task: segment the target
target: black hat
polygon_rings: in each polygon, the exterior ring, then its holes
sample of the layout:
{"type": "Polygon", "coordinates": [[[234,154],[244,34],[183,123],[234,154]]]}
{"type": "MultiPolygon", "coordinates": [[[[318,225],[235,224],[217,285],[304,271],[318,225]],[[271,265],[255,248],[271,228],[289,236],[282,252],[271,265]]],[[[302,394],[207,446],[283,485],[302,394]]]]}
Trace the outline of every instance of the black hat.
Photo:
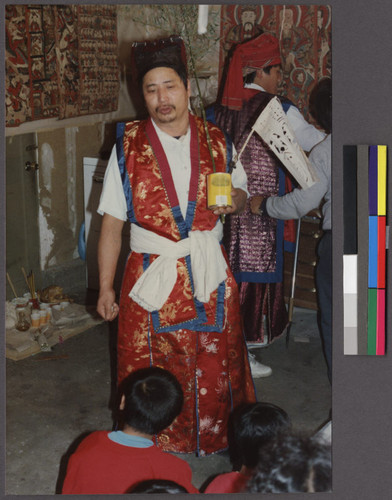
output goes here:
{"type": "Polygon", "coordinates": [[[187,73],[186,56],[185,46],[182,38],[176,35],[152,41],[136,42],[132,43],[132,64],[135,76],[140,84],[144,76],[149,71],[157,67],[168,67],[174,69],[184,81],[186,86],[187,73]]]}

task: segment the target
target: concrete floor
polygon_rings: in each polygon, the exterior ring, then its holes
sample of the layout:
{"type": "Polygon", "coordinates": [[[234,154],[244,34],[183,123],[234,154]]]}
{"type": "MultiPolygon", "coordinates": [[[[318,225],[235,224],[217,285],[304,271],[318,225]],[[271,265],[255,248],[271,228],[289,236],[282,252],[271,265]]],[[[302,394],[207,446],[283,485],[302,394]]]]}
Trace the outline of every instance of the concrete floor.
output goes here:
{"type": "MultiPolygon", "coordinates": [[[[108,324],[103,323],[54,347],[52,352],[43,352],[24,360],[6,362],[6,486],[5,491],[7,495],[41,495],[59,493],[68,456],[86,433],[98,429],[108,429],[112,427],[111,399],[113,395],[113,357],[115,332],[108,324]]],[[[284,338],[277,339],[271,346],[253,351],[255,355],[274,370],[272,376],[255,380],[258,399],[279,405],[287,411],[296,430],[314,432],[328,420],[331,408],[331,388],[328,380],[317,327],[315,310],[295,309],[290,342],[287,349],[284,338]]],[[[192,467],[194,485],[199,488],[212,476],[231,469],[227,453],[200,458],[190,455],[181,455],[192,467]]]]}

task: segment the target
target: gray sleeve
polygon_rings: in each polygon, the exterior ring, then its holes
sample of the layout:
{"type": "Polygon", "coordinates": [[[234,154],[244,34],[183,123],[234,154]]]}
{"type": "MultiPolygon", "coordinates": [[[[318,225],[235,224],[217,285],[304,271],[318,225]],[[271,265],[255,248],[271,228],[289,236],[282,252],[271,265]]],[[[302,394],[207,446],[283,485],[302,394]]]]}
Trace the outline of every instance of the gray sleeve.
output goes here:
{"type": "Polygon", "coordinates": [[[303,116],[298,109],[298,108],[292,105],[288,109],[286,113],[287,119],[292,130],[293,131],[298,142],[304,151],[311,151],[312,148],[326,137],[326,134],[311,124],[307,122],[303,116]]]}
{"type": "Polygon", "coordinates": [[[327,149],[323,147],[317,148],[311,153],[309,159],[312,163],[319,180],[310,187],[305,189],[297,188],[283,196],[279,196],[269,197],[266,202],[266,208],[269,216],[274,218],[286,220],[299,218],[305,215],[310,211],[318,207],[321,201],[328,190],[330,179],[330,156],[327,149]]]}

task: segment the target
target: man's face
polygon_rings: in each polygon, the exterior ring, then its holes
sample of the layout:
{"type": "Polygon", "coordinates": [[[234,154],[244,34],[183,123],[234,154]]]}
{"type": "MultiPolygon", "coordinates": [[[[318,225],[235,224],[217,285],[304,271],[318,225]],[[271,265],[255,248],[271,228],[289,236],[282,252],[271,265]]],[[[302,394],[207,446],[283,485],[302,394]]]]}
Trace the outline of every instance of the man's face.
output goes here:
{"type": "Polygon", "coordinates": [[[260,77],[259,84],[263,87],[266,92],[273,94],[277,94],[279,85],[282,79],[282,72],[280,64],[272,67],[269,74],[266,73],[262,70],[259,71],[260,77]]]}
{"type": "Polygon", "coordinates": [[[163,67],[157,67],[147,72],[143,79],[143,83],[142,88],[145,101],[149,114],[156,124],[164,129],[166,124],[173,124],[180,123],[188,114],[188,99],[190,94],[189,83],[187,89],[177,72],[171,68],[163,67]]]}
{"type": "Polygon", "coordinates": [[[242,12],[241,17],[241,21],[243,25],[250,24],[253,26],[255,24],[256,18],[256,14],[254,11],[246,10],[242,12]]]}

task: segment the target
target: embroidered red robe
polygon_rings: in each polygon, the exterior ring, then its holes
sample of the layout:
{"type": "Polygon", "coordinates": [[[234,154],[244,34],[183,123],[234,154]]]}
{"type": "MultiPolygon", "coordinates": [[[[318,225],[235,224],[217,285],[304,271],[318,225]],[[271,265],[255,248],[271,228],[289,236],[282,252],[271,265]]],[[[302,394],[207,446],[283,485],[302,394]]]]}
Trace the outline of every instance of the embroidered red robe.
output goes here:
{"type": "MultiPolygon", "coordinates": [[[[189,256],[177,261],[177,281],[168,299],[160,311],[149,313],[127,296],[137,279],[157,256],[130,252],[124,275],[120,303],[118,342],[118,376],[119,382],[133,370],[152,365],[170,370],[180,380],[184,393],[184,404],[182,412],[168,429],[159,434],[156,439],[158,446],[170,452],[195,452],[201,456],[227,448],[227,421],[231,409],[240,403],[255,400],[254,387],[250,372],[239,307],[238,289],[231,271],[227,269],[227,278],[212,295],[208,303],[203,304],[195,299],[192,292],[192,276],[189,256]]],[[[123,125],[123,136],[117,141],[117,156],[127,202],[130,221],[173,241],[184,239],[190,230],[212,230],[219,218],[207,209],[206,192],[206,177],[213,169],[202,120],[190,114],[191,140],[191,175],[187,213],[184,220],[182,216],[167,159],[150,119],[146,121],[136,121],[123,125]]],[[[217,172],[226,170],[226,146],[223,134],[216,126],[208,125],[217,172]]]]}

